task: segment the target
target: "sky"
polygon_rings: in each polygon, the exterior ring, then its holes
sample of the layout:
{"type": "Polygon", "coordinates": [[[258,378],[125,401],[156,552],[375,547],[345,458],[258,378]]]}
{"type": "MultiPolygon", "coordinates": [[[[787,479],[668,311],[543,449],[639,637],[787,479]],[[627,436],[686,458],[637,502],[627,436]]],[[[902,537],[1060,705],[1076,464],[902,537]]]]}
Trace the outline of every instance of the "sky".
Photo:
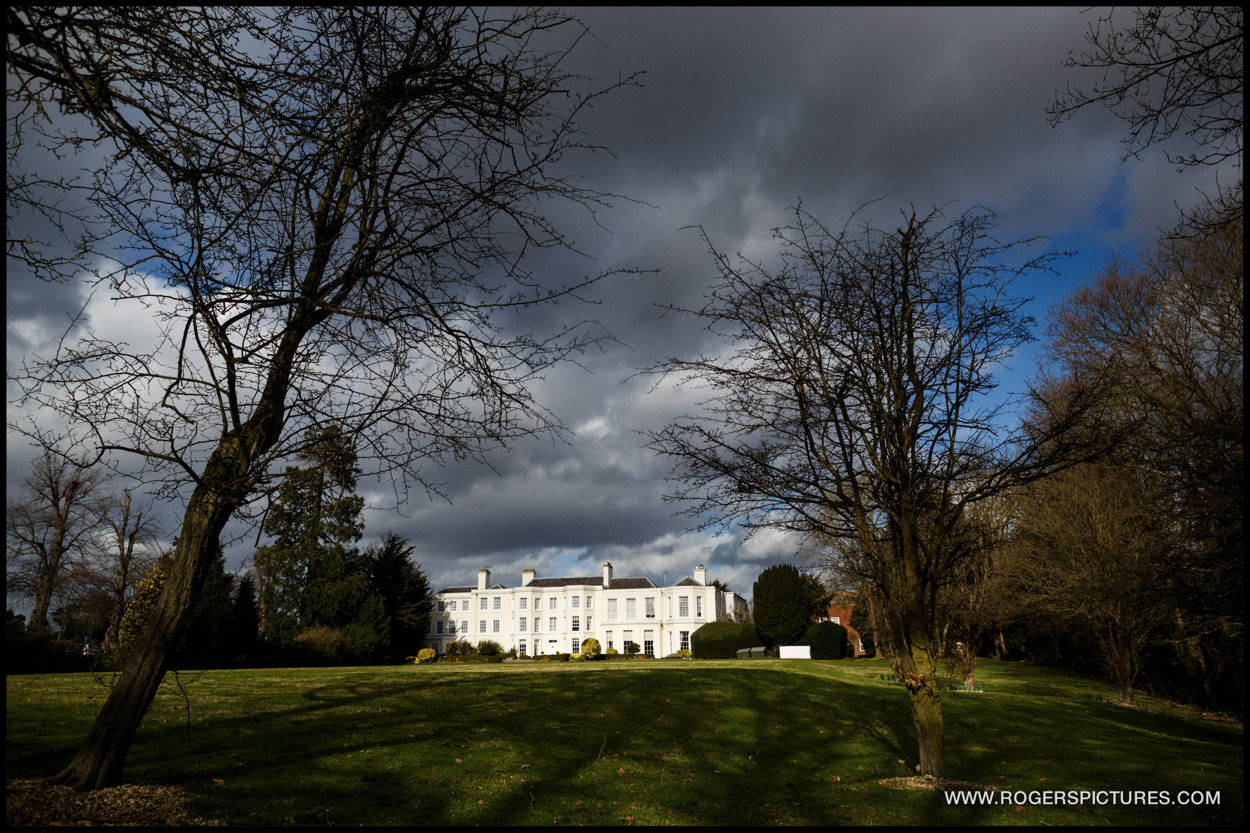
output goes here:
{"type": "MultiPolygon", "coordinates": [[[[1021,287],[1041,333],[1048,309],[1093,277],[1111,254],[1135,255],[1215,183],[1212,169],[1177,173],[1160,146],[1124,160],[1125,124],[1104,110],[1086,109],[1058,127],[1049,126],[1045,108],[1058,88],[1093,84],[1097,76],[1061,64],[1103,10],[1071,8],[740,8],[597,7],[574,10],[592,32],[571,55],[569,67],[601,84],[639,71],[641,83],[606,96],[580,122],[589,139],[612,150],[572,163],[587,186],[622,196],[596,218],[569,215],[566,228],[584,257],[533,261],[530,269],[558,280],[611,268],[644,270],[597,286],[591,313],[617,340],[549,373],[533,390],[571,432],[565,441],[536,437],[490,457],[491,466],[449,463],[435,473],[446,499],[416,493],[397,510],[388,484],[364,477],[358,490],[366,498],[364,546],[390,530],[406,538],[434,588],[474,583],[478,568],[489,568],[493,583],[519,585],[521,569],[535,569],[538,576],[597,575],[608,560],[617,576],[646,576],[661,584],[678,582],[700,564],[746,598],[761,570],[776,563],[803,564],[794,537],[765,530],[748,539],[732,527],[697,532],[669,501],[668,464],[646,449],[646,433],[697,407],[697,396],[638,372],[668,357],[690,357],[713,346],[699,327],[663,308],[697,305],[716,272],[698,228],[722,251],[768,260],[777,252],[770,235],[797,203],[836,228],[861,206],[880,223],[893,222],[901,210],[946,205],[958,211],[981,205],[998,213],[1003,237],[1047,236],[1053,249],[1074,251],[1058,270],[1021,287]]],[[[25,355],[51,350],[70,313],[83,305],[85,284],[43,284],[10,262],[6,281],[7,369],[10,378],[25,355]]],[[[31,448],[10,430],[7,443],[6,492],[13,500],[30,470],[31,448]]],[[[97,298],[88,307],[87,326],[116,330],[136,326],[130,314],[97,298]]],[[[245,568],[257,543],[255,532],[234,526],[226,543],[228,569],[245,568]]],[[[1001,369],[1004,391],[1020,391],[1035,369],[1030,347],[1001,369]]],[[[179,505],[158,506],[167,538],[176,533],[179,505]]],[[[22,416],[11,380],[7,386],[9,420],[22,416]]],[[[588,312],[563,306],[546,312],[551,319],[588,312]]]]}

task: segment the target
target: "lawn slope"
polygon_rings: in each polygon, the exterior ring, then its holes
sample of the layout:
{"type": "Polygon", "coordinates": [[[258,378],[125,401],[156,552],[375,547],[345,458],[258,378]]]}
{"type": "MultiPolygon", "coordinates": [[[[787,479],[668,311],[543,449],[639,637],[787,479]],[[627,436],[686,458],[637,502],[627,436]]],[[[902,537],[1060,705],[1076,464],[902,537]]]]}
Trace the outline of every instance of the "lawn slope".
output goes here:
{"type": "MultiPolygon", "coordinates": [[[[728,660],[210,671],[169,676],[145,720],[128,760],[127,781],[184,786],[198,815],[232,824],[716,824],[1235,824],[1242,820],[1242,729],[1147,700],[1148,710],[1112,705],[1110,689],[1057,671],[982,661],[983,693],[945,696],[949,789],[989,790],[993,805],[952,806],[950,793],[919,782],[905,691],[888,680],[883,662],[741,661],[728,660]],[[1104,803],[1056,804],[1056,793],[1103,790],[1104,803]],[[1178,796],[1196,790],[1218,795],[1219,803],[1180,807],[1178,796]],[[1108,791],[1152,791],[1126,807],[1108,791]],[[1036,793],[1036,801],[999,803],[1004,793],[1036,793]]],[[[105,681],[82,674],[7,677],[6,777],[47,775],[68,761],[107,692],[105,681]]]]}

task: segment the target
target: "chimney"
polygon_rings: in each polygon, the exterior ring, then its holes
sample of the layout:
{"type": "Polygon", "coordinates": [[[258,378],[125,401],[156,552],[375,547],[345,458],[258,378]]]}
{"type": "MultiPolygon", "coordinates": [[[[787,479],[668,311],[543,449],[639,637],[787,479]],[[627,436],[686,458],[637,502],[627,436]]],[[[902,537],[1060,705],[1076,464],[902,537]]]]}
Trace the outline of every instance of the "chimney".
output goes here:
{"type": "Polygon", "coordinates": [[[613,568],[610,562],[605,561],[603,565],[603,586],[605,589],[610,587],[611,584],[613,568]]]}
{"type": "Polygon", "coordinates": [[[701,564],[694,569],[693,575],[694,579],[699,585],[707,585],[706,576],[706,568],[701,564]]]}
{"type": "Polygon", "coordinates": [[[490,574],[490,569],[480,569],[478,572],[478,590],[486,590],[489,584],[490,574]]]}
{"type": "Polygon", "coordinates": [[[529,586],[535,577],[535,570],[531,569],[524,569],[521,573],[521,587],[529,586]]]}

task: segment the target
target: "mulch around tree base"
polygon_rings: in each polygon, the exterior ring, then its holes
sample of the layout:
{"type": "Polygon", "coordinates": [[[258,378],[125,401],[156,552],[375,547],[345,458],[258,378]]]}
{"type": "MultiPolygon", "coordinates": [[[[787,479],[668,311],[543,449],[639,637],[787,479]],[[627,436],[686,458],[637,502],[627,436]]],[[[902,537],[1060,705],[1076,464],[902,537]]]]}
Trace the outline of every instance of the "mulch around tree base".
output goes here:
{"type": "Polygon", "coordinates": [[[86,792],[79,792],[68,786],[52,785],[41,779],[12,779],[6,782],[6,826],[89,826],[106,825],[151,826],[188,825],[194,826],[219,825],[218,821],[194,817],[190,802],[181,787],[154,785],[123,785],[86,792]]]}

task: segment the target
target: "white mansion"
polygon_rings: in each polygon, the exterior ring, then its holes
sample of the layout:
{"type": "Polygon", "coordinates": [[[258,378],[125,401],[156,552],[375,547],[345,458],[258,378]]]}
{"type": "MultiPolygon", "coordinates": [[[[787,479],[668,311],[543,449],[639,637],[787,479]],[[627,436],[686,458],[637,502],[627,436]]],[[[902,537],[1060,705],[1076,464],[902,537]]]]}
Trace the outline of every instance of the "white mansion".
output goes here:
{"type": "Polygon", "coordinates": [[[604,651],[612,647],[623,653],[628,642],[636,643],[642,652],[662,656],[690,647],[690,635],[702,625],[714,621],[742,621],[747,611],[746,601],[734,592],[707,585],[705,568],[700,564],[692,576],[670,587],[658,587],[647,577],[613,578],[612,565],[605,561],[601,577],[536,578],[534,569],[522,570],[520,587],[490,585],[490,570],[478,570],[478,586],[450,587],[432,595],[434,604],[425,645],[443,654],[450,643],[460,639],[475,644],[492,639],[506,650],[515,648],[519,656],[579,652],[582,640],[595,637],[604,651]]]}

